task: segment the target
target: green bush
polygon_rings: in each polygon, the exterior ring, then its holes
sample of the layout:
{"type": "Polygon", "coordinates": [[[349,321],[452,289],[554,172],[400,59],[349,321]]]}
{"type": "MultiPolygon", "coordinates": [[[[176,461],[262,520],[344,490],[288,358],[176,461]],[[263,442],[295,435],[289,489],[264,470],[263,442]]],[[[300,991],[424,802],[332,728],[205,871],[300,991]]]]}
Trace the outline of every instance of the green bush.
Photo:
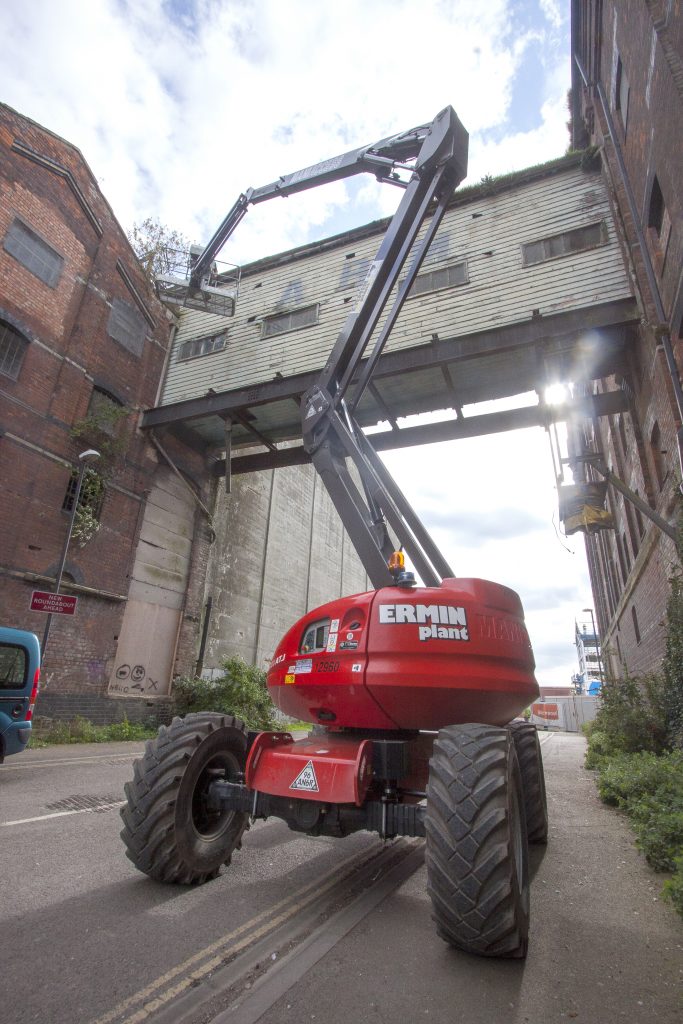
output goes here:
{"type": "Polygon", "coordinates": [[[654,870],[673,873],[673,877],[665,883],[663,894],[683,916],[683,752],[678,750],[657,754],[646,751],[635,753],[615,752],[605,753],[601,745],[605,735],[592,727],[589,740],[598,772],[597,784],[600,797],[605,803],[622,809],[628,816],[636,837],[636,844],[654,870]]]}
{"type": "Polygon", "coordinates": [[[600,705],[596,718],[591,743],[595,747],[600,746],[605,756],[620,752],[633,753],[644,751],[659,753],[666,748],[667,728],[662,709],[662,697],[663,683],[661,677],[651,676],[640,680],[627,676],[619,681],[608,680],[603,685],[600,696],[600,705]]]}
{"type": "Polygon", "coordinates": [[[663,894],[664,898],[671,902],[680,915],[683,916],[683,854],[675,859],[675,872],[672,878],[665,883],[663,890],[663,894]]]}
{"type": "Polygon", "coordinates": [[[207,711],[232,714],[242,719],[250,729],[265,730],[277,728],[275,709],[270,699],[266,685],[266,673],[254,666],[248,666],[241,658],[232,657],[223,661],[223,675],[211,680],[196,678],[180,678],[174,682],[175,703],[179,714],[184,715],[192,712],[207,711]]]}
{"type": "Polygon", "coordinates": [[[583,728],[588,740],[586,767],[597,771],[598,791],[603,802],[622,809],[628,816],[636,837],[636,843],[654,870],[671,872],[673,877],[664,884],[663,894],[683,916],[683,578],[677,574],[671,581],[671,592],[667,607],[667,641],[661,672],[638,680],[631,678],[606,682],[602,688],[600,706],[595,720],[583,728]]]}
{"type": "Polygon", "coordinates": [[[663,673],[663,682],[660,698],[660,711],[666,723],[668,746],[683,749],[683,579],[678,575],[671,580],[671,591],[667,606],[667,637],[662,669],[663,673]]]}
{"type": "Polygon", "coordinates": [[[155,736],[157,731],[155,724],[132,723],[125,719],[121,722],[102,726],[97,726],[81,716],[77,716],[72,720],[48,721],[36,718],[29,746],[35,749],[50,745],[142,740],[155,736]]]}

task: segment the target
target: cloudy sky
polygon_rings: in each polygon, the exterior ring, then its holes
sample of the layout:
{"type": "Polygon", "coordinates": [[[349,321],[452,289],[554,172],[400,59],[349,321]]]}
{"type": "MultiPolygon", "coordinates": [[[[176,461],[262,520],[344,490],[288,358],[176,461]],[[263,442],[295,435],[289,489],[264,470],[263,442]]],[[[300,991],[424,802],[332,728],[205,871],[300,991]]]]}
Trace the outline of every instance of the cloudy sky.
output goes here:
{"type": "MultiPolygon", "coordinates": [[[[470,133],[469,183],[561,156],[568,145],[566,94],[569,84],[569,0],[312,0],[30,0],[5,0],[0,6],[0,58],[4,102],[79,146],[125,230],[151,215],[197,242],[206,242],[240,192],[344,151],[429,120],[450,103],[470,133]]],[[[565,684],[577,667],[573,636],[574,620],[591,602],[582,541],[558,535],[555,491],[547,437],[540,429],[392,454],[386,461],[437,537],[458,575],[489,577],[518,589],[525,604],[541,684],[565,684]]],[[[400,197],[398,191],[356,178],[252,209],[222,257],[242,264],[392,213],[400,197]]]]}

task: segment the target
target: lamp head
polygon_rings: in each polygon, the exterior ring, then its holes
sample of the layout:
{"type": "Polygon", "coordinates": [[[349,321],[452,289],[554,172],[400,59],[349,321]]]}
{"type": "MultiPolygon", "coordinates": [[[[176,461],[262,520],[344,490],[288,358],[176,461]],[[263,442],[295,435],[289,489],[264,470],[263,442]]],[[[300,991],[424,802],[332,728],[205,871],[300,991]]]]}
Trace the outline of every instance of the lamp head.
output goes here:
{"type": "Polygon", "coordinates": [[[80,461],[84,461],[89,459],[100,458],[100,453],[93,449],[89,449],[81,453],[80,453],[78,457],[80,461]]]}

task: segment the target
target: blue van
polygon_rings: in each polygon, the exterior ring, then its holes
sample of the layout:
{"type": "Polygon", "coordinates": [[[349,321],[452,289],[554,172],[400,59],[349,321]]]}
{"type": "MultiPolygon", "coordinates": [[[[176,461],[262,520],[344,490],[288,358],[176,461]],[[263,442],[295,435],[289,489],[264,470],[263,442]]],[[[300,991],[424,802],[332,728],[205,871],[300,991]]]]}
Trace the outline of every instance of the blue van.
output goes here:
{"type": "Polygon", "coordinates": [[[0,627],[0,765],[6,756],[24,751],[31,736],[33,712],[39,688],[40,662],[40,647],[38,639],[33,633],[15,629],[0,627]]]}

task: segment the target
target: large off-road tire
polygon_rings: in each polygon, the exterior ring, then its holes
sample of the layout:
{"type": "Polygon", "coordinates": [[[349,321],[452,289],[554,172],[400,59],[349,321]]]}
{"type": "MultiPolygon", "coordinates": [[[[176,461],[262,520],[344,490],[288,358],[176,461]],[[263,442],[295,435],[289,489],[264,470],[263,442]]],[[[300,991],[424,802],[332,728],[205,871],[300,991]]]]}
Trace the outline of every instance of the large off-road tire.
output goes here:
{"type": "Polygon", "coordinates": [[[514,742],[520,769],[524,799],[528,841],[537,844],[546,844],[548,840],[548,815],[543,763],[538,734],[535,725],[524,721],[515,720],[507,727],[511,734],[514,742]]]}
{"type": "Polygon", "coordinates": [[[199,884],[216,877],[223,863],[228,863],[248,824],[248,814],[229,811],[212,811],[207,807],[206,794],[211,781],[223,770],[233,779],[244,769],[246,746],[246,729],[240,720],[226,715],[205,712],[174,719],[169,727],[161,727],[156,738],[146,742],[144,757],[134,763],[134,778],[125,787],[127,803],[121,810],[124,826],[121,835],[126,847],[126,854],[138,869],[158,881],[182,884],[199,884]]]}
{"type": "Polygon", "coordinates": [[[527,844],[520,770],[512,737],[506,729],[486,725],[472,724],[447,727],[440,731],[434,745],[427,790],[426,853],[429,892],[438,933],[449,945],[482,956],[525,957],[527,949],[529,920],[529,889],[527,844]]]}

